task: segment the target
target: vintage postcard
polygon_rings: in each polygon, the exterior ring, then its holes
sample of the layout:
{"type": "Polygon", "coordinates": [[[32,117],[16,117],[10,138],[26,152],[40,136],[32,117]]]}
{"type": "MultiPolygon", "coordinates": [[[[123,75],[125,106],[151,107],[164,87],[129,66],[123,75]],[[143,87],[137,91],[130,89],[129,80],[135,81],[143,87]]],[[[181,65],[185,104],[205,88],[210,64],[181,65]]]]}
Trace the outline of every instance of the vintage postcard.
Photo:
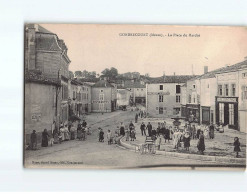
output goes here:
{"type": "Polygon", "coordinates": [[[209,26],[130,25],[70,24],[25,24],[24,29],[24,141],[24,167],[29,168],[131,169],[219,169],[245,169],[246,165],[247,101],[247,27],[209,26]]]}

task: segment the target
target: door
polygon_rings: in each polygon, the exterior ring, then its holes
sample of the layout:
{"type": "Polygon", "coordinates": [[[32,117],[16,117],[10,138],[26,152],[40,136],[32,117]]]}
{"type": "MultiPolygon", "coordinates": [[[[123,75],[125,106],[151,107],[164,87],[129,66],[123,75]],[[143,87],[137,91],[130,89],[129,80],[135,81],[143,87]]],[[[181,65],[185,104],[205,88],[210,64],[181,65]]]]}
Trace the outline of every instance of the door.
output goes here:
{"type": "Polygon", "coordinates": [[[229,123],[229,103],[224,103],[224,125],[228,125],[229,123]]]}

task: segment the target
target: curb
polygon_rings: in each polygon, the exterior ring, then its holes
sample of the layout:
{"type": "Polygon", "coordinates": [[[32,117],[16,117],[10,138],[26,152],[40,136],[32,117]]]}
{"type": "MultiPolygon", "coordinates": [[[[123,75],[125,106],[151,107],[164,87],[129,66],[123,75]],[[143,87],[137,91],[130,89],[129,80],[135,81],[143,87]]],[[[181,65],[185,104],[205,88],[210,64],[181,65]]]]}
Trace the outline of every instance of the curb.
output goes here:
{"type": "MultiPolygon", "coordinates": [[[[169,152],[156,150],[156,154],[161,155],[167,156],[170,157],[176,157],[186,159],[198,160],[205,161],[210,161],[222,163],[227,163],[242,164],[246,165],[246,159],[242,158],[231,158],[225,157],[211,156],[207,156],[191,154],[186,154],[173,152],[169,152]]],[[[126,143],[123,141],[121,140],[125,137],[122,137],[119,141],[120,145],[128,149],[135,150],[136,145],[133,145],[126,143]]]]}

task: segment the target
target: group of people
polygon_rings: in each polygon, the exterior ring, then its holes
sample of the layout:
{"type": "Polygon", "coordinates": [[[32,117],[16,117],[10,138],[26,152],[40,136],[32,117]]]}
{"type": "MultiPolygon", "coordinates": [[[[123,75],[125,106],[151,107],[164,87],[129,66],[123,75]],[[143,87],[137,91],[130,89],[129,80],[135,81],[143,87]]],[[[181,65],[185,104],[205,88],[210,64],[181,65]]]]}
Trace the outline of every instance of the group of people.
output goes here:
{"type": "MultiPolygon", "coordinates": [[[[76,138],[79,140],[86,140],[87,135],[91,134],[90,128],[88,126],[87,128],[87,123],[84,119],[82,122],[79,121],[76,129],[76,124],[69,121],[69,122],[65,124],[61,123],[59,127],[59,130],[56,126],[55,120],[53,123],[51,129],[51,136],[48,132],[46,128],[42,133],[41,139],[41,146],[44,147],[48,147],[50,141],[50,145],[56,144],[60,144],[64,141],[75,140],[76,138]]],[[[36,150],[37,148],[37,139],[38,141],[36,130],[33,130],[33,131],[30,137],[30,144],[29,148],[32,150],[36,150]]]]}

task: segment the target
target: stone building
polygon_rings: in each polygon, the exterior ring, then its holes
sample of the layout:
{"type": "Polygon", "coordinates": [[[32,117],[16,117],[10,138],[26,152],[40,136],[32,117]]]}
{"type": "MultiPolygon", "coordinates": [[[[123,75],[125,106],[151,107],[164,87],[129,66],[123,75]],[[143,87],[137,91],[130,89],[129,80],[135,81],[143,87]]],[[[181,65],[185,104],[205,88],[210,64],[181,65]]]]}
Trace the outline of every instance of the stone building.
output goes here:
{"type": "Polygon", "coordinates": [[[178,115],[181,116],[181,86],[185,84],[187,80],[188,80],[194,77],[195,76],[189,75],[177,75],[169,76],[163,75],[165,76],[154,78],[150,78],[150,83],[146,84],[146,109],[148,116],[153,117],[164,117],[164,118],[178,115]]]}
{"type": "Polygon", "coordinates": [[[106,80],[100,80],[92,86],[92,112],[112,112],[116,110],[117,94],[117,86],[115,86],[111,84],[106,80]]]}
{"type": "MultiPolygon", "coordinates": [[[[55,109],[56,107],[55,119],[51,119],[56,121],[57,125],[61,122],[64,123],[68,121],[68,85],[69,73],[68,69],[70,62],[70,60],[67,55],[67,48],[63,40],[59,39],[57,35],[51,32],[39,25],[35,24],[27,24],[25,27],[25,72],[34,71],[49,80],[55,80],[60,84],[56,86],[56,90],[51,94],[42,93],[36,94],[42,97],[48,96],[52,96],[56,101],[55,109]]],[[[31,97],[35,99],[37,97],[31,97]]]]}

